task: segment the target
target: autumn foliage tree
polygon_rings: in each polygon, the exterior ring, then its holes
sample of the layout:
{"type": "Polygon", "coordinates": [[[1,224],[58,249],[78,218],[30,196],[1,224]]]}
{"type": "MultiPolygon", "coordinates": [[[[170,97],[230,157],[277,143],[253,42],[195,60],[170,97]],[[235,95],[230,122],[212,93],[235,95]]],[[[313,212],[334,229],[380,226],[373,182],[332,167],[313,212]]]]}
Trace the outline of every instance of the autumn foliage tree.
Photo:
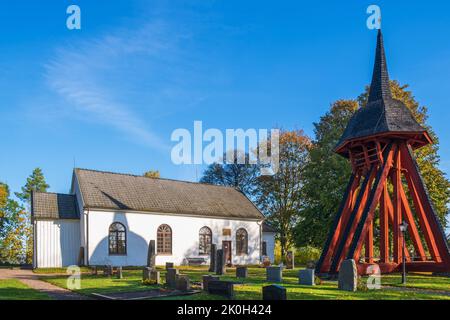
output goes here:
{"type": "Polygon", "coordinates": [[[304,170],[308,160],[309,149],[311,143],[309,138],[300,130],[294,131],[281,131],[279,141],[279,167],[277,172],[271,176],[259,176],[256,189],[257,191],[256,202],[258,206],[266,216],[269,222],[277,229],[278,233],[277,237],[280,243],[282,256],[285,257],[287,251],[294,243],[294,227],[300,219],[299,213],[303,205],[302,192],[304,177],[304,170]]]}

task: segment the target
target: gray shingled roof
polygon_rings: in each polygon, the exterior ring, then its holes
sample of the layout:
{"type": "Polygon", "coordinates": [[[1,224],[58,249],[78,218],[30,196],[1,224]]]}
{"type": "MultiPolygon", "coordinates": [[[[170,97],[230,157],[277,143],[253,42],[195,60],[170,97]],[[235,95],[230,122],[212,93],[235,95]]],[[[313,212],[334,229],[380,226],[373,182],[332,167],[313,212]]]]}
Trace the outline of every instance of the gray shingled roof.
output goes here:
{"type": "Polygon", "coordinates": [[[185,214],[209,217],[245,218],[250,219],[264,219],[263,215],[244,194],[234,188],[166,179],[159,179],[140,176],[81,169],[75,169],[75,174],[78,180],[84,203],[85,208],[96,209],[124,210],[178,214],[185,214]]]}
{"type": "Polygon", "coordinates": [[[378,32],[376,54],[374,67],[368,102],[366,106],[359,109],[350,120],[336,148],[338,151],[347,141],[355,139],[389,132],[393,132],[402,134],[409,133],[419,133],[419,139],[423,141],[422,145],[429,143],[425,129],[417,122],[411,112],[401,101],[393,99],[390,90],[389,83],[389,79],[382,35],[380,29],[378,32]]]}
{"type": "Polygon", "coordinates": [[[51,193],[33,192],[32,197],[32,214],[34,218],[59,219],[79,219],[79,212],[77,206],[76,198],[74,195],[64,194],[51,193]]]}
{"type": "Polygon", "coordinates": [[[265,232],[277,232],[277,230],[270,224],[266,222],[264,222],[262,228],[263,226],[262,231],[265,232]]]}

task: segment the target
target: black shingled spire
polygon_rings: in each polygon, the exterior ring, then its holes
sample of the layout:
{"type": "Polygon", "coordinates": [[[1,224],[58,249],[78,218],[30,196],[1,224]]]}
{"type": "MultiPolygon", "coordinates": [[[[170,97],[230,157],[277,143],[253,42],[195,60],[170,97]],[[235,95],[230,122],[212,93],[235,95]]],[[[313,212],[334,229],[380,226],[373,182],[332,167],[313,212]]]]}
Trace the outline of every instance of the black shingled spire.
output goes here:
{"type": "Polygon", "coordinates": [[[425,129],[417,122],[409,109],[401,101],[394,99],[391,94],[382,34],[378,29],[376,52],[372,80],[367,104],[356,111],[349,122],[335,149],[340,154],[347,156],[345,145],[348,141],[391,132],[395,133],[395,136],[404,135],[414,134],[417,142],[413,147],[419,147],[427,144],[431,142],[425,129]]]}
{"type": "Polygon", "coordinates": [[[370,88],[368,102],[372,102],[384,98],[390,98],[391,94],[389,84],[389,75],[388,75],[386,59],[382,33],[380,28],[378,31],[377,40],[376,53],[374,66],[372,80],[370,88]]]}

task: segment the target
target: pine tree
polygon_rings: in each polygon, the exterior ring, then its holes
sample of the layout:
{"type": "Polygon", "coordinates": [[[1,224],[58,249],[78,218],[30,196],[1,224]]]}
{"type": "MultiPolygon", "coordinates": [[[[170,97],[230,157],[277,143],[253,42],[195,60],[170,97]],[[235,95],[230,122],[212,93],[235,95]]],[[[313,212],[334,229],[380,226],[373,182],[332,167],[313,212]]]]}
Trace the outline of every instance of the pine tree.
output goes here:
{"type": "Polygon", "coordinates": [[[35,168],[32,173],[27,179],[25,186],[21,188],[21,193],[16,192],[15,195],[22,201],[30,205],[31,203],[31,197],[32,191],[42,192],[46,192],[49,187],[45,180],[42,170],[39,168],[35,168]]]}

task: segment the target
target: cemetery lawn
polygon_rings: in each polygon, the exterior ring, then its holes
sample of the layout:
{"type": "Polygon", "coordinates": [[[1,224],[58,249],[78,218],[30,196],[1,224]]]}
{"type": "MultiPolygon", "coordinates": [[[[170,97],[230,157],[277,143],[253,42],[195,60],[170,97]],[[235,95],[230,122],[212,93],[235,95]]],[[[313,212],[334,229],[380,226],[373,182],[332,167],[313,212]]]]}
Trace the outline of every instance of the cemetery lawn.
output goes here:
{"type": "MultiPolygon", "coordinates": [[[[376,299],[380,300],[421,299],[443,299],[450,300],[450,277],[439,277],[428,274],[409,274],[407,278],[408,283],[405,289],[401,284],[401,274],[395,274],[383,276],[381,281],[382,289],[353,292],[341,291],[337,289],[337,281],[322,281],[322,284],[312,287],[298,284],[298,269],[293,270],[284,270],[282,284],[287,290],[288,300],[357,300],[376,299]]],[[[81,274],[81,289],[75,291],[81,294],[127,292],[146,290],[159,287],[157,285],[147,286],[142,284],[142,270],[123,270],[123,279],[110,278],[100,275],[81,274]]],[[[235,268],[227,268],[227,275],[221,276],[220,280],[230,280],[236,282],[235,289],[236,300],[262,300],[262,287],[273,283],[265,281],[265,268],[251,267],[248,271],[248,278],[243,281],[235,278],[235,268]]],[[[208,274],[207,267],[179,267],[180,273],[187,274],[192,282],[201,282],[202,276],[208,274]]],[[[200,300],[222,299],[222,297],[202,293],[193,295],[162,298],[163,299],[200,300]]],[[[49,275],[42,275],[41,279],[66,289],[66,275],[49,275]]],[[[163,268],[158,268],[161,272],[161,280],[165,284],[165,273],[163,268]]],[[[363,278],[364,284],[367,278],[363,278]]]]}
{"type": "Polygon", "coordinates": [[[46,294],[38,291],[29,287],[23,283],[16,279],[0,279],[0,300],[50,300],[51,298],[46,294]]]}

